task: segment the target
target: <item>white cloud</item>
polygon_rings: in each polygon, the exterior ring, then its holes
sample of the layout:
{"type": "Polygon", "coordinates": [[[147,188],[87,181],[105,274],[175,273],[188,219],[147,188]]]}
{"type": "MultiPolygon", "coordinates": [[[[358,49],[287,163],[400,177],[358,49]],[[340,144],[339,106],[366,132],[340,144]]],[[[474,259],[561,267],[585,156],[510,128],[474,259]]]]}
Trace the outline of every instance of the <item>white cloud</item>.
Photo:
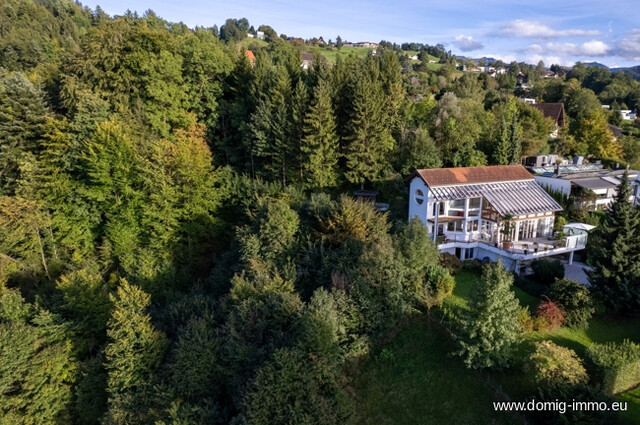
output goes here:
{"type": "Polygon", "coordinates": [[[581,44],[567,43],[558,43],[550,42],[543,45],[535,44],[530,45],[528,49],[530,53],[539,55],[582,56],[590,57],[601,56],[605,56],[611,54],[612,48],[603,42],[598,40],[593,40],[581,44]]]}
{"type": "Polygon", "coordinates": [[[538,21],[516,20],[507,23],[500,27],[495,35],[506,36],[520,37],[541,38],[562,37],[585,36],[598,35],[601,33],[596,30],[570,29],[560,30],[556,30],[538,21]]]}
{"type": "Polygon", "coordinates": [[[485,46],[480,42],[474,39],[470,36],[460,35],[455,37],[453,44],[461,50],[465,52],[482,49],[485,46]]]}
{"type": "Polygon", "coordinates": [[[623,39],[618,42],[616,52],[619,56],[636,61],[640,61],[640,29],[635,29],[626,33],[623,39]]]}

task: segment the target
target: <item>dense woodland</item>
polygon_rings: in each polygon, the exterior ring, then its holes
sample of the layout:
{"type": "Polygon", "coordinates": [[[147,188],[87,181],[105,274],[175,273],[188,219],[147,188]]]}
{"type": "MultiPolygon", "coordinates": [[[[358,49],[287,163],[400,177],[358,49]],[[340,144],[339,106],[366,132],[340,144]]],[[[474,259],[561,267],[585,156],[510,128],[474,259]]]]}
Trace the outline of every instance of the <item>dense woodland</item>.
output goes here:
{"type": "Polygon", "coordinates": [[[263,25],[266,41],[245,43],[249,22],[231,19],[219,27],[191,29],[162,19],[151,12],[113,17],[66,0],[4,0],[0,7],[0,424],[35,424],[348,423],[354,418],[353,401],[346,389],[345,365],[369,351],[375,340],[415,311],[437,307],[452,289],[453,280],[420,222],[406,222],[405,178],[416,168],[520,163],[520,156],[548,152],[584,156],[640,167],[639,123],[624,123],[624,136],[615,141],[606,123],[621,124],[617,110],[639,108],[640,83],[625,74],[576,65],[564,78],[542,80],[544,65],[509,64],[506,76],[457,72],[454,57],[439,47],[419,45],[423,60],[412,63],[401,46],[386,43],[365,57],[349,56],[330,63],[318,56],[308,71],[300,66],[307,43],[293,43],[263,25]],[[571,122],[556,140],[547,139],[554,125],[537,110],[515,99],[514,87],[520,71],[534,84],[528,97],[565,104],[571,122]],[[388,215],[351,198],[356,188],[375,188],[392,207],[388,215]],[[443,61],[436,71],[426,67],[427,52],[443,61]],[[602,111],[601,103],[611,104],[611,111],[602,111]]]}

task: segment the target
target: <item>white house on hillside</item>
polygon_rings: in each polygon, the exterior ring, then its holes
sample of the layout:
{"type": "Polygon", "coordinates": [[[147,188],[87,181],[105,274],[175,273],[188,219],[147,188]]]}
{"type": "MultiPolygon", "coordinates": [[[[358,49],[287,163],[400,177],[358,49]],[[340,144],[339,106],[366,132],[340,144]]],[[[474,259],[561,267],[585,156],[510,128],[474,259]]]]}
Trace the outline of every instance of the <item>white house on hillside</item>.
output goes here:
{"type": "Polygon", "coordinates": [[[573,261],[573,252],[585,248],[588,231],[574,223],[567,225],[560,237],[554,236],[553,228],[556,212],[563,208],[536,183],[532,175],[521,165],[504,166],[428,169],[417,170],[409,179],[410,185],[409,218],[417,217],[426,225],[430,234],[438,245],[439,251],[456,255],[459,259],[501,260],[508,269],[517,270],[532,259],[566,253],[570,254],[569,261],[573,261]]]}

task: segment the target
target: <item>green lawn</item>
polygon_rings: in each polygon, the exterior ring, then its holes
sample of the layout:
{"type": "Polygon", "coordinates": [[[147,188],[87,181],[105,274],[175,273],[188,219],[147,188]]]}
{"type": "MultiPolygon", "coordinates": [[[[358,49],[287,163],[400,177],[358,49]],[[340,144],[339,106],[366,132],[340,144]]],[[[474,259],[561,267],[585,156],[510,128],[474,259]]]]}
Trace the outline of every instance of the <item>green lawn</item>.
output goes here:
{"type": "Polygon", "coordinates": [[[266,41],[255,38],[246,38],[236,43],[236,45],[237,49],[242,50],[247,50],[250,45],[256,45],[262,47],[263,47],[269,44],[266,41]]]}
{"type": "MultiPolygon", "coordinates": [[[[588,330],[581,330],[564,327],[551,331],[543,332],[534,332],[526,335],[518,350],[519,357],[526,358],[533,349],[533,342],[544,340],[551,340],[557,344],[574,350],[583,358],[586,348],[595,343],[622,342],[625,338],[640,343],[640,320],[616,320],[599,317],[590,319],[588,330]]],[[[518,369],[501,373],[494,373],[493,377],[501,384],[514,400],[521,399],[536,390],[523,377],[522,373],[518,369]]],[[[447,300],[445,305],[449,308],[468,308],[467,303],[472,285],[481,277],[475,273],[464,270],[455,276],[456,284],[452,297],[447,300]]],[[[618,401],[628,401],[628,410],[620,415],[631,424],[640,424],[640,386],[617,397],[618,401]]],[[[528,306],[530,311],[534,312],[539,300],[517,287],[513,286],[514,291],[521,305],[528,306]]]]}
{"type": "MultiPolygon", "coordinates": [[[[471,288],[476,281],[480,279],[479,275],[473,272],[467,270],[463,270],[455,275],[456,285],[452,297],[446,300],[445,306],[452,307],[461,307],[465,309],[468,309],[467,300],[469,299],[471,288]]],[[[538,303],[538,299],[517,287],[513,286],[512,288],[521,305],[528,306],[530,311],[534,311],[538,303]]]]}
{"type": "MultiPolygon", "coordinates": [[[[352,383],[359,424],[508,424],[519,423],[519,418],[496,413],[490,403],[499,399],[494,391],[476,374],[465,367],[460,358],[450,355],[456,346],[445,329],[431,319],[421,315],[405,326],[391,342],[379,347],[369,356],[353,368],[352,383]]],[[[574,349],[582,356],[587,346],[595,342],[620,341],[627,338],[640,342],[640,322],[622,322],[600,318],[593,318],[588,330],[574,330],[564,327],[551,332],[533,333],[526,336],[518,351],[522,358],[526,358],[534,341],[550,339],[558,344],[574,349]]],[[[527,381],[520,366],[501,373],[491,373],[492,377],[514,401],[520,401],[535,391],[527,381]]],[[[453,295],[445,303],[445,310],[467,309],[471,287],[479,278],[478,274],[464,270],[456,275],[456,285],[453,295]]],[[[640,387],[619,396],[618,400],[628,402],[628,411],[620,414],[629,424],[640,424],[640,387]]],[[[532,312],[539,300],[516,287],[512,287],[521,305],[528,305],[532,312]]]]}
{"type": "Polygon", "coordinates": [[[358,424],[439,424],[473,425],[478,424],[510,424],[519,423],[517,418],[504,413],[499,414],[493,411],[492,401],[500,400],[491,388],[473,373],[465,368],[460,358],[451,356],[455,346],[446,332],[440,325],[432,323],[425,317],[418,317],[406,326],[390,343],[378,348],[375,352],[360,364],[353,379],[358,424]]]}
{"type": "Polygon", "coordinates": [[[327,61],[331,63],[335,63],[338,56],[345,57],[351,54],[355,54],[359,58],[366,57],[373,48],[368,48],[346,47],[342,47],[338,52],[338,49],[334,48],[331,50],[327,50],[326,48],[314,47],[309,47],[304,50],[314,55],[318,53],[325,57],[327,61]]]}

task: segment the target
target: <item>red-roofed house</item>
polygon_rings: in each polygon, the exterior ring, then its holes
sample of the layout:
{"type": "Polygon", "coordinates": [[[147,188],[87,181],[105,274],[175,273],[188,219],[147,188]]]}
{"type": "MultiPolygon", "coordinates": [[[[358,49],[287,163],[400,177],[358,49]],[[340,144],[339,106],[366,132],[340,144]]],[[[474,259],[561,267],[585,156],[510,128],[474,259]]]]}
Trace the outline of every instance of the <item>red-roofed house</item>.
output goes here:
{"type": "Polygon", "coordinates": [[[245,51],[245,55],[248,59],[252,67],[255,63],[255,57],[254,53],[250,50],[246,50],[248,51],[245,51]]]}
{"type": "Polygon", "coordinates": [[[536,183],[533,176],[521,165],[429,169],[417,170],[410,178],[409,218],[417,217],[425,224],[441,252],[448,252],[462,259],[489,259],[494,261],[501,259],[507,268],[514,270],[532,259],[569,252],[571,262],[574,250],[584,249],[586,242],[586,233],[572,228],[565,229],[566,236],[560,241],[553,236],[554,214],[563,208],[536,183]]]}
{"type": "Polygon", "coordinates": [[[532,104],[532,106],[540,111],[544,116],[553,120],[555,127],[555,129],[550,135],[551,138],[557,138],[559,130],[564,127],[566,123],[566,119],[564,107],[564,103],[539,103],[537,104],[532,104]]]}

